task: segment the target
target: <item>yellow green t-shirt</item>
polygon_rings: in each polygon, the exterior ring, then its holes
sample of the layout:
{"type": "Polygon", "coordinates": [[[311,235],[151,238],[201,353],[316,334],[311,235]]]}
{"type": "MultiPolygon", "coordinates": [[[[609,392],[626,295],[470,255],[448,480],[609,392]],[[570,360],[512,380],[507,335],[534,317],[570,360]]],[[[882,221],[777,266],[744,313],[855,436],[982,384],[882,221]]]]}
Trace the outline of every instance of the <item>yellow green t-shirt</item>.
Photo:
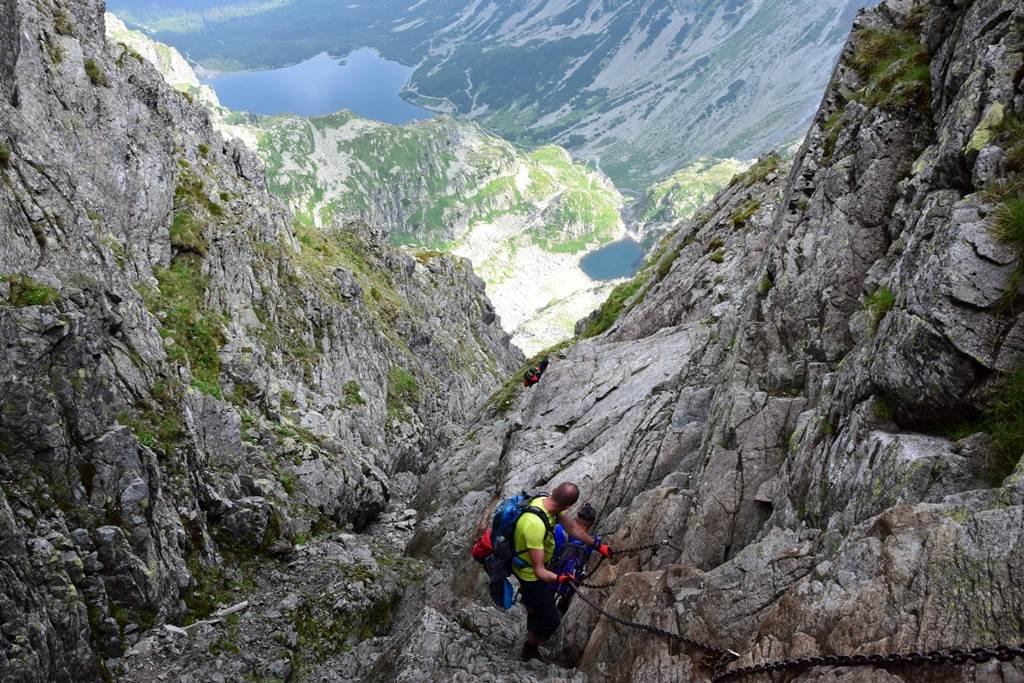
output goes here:
{"type": "MultiPolygon", "coordinates": [[[[548,533],[542,520],[539,516],[531,512],[524,512],[517,521],[514,536],[515,550],[536,549],[543,549],[545,565],[550,562],[554,551],[554,533],[548,533]]],[[[514,567],[514,573],[523,580],[532,581],[538,581],[528,553],[524,552],[520,557],[527,562],[527,567],[514,567]]],[[[556,516],[548,512],[542,504],[546,497],[538,497],[530,500],[530,506],[538,508],[547,515],[552,531],[556,523],[556,516]]]]}

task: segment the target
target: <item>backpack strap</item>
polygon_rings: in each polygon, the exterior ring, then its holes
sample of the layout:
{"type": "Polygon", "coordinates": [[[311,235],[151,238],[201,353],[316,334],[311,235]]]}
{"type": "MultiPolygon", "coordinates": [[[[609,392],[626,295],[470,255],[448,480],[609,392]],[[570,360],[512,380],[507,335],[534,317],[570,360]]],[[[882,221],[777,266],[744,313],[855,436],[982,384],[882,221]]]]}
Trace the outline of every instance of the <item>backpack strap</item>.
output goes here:
{"type": "MultiPolygon", "coordinates": [[[[530,512],[535,515],[539,516],[545,527],[545,535],[554,535],[554,529],[549,520],[546,511],[536,506],[531,506],[525,507],[524,512],[530,512]]],[[[539,493],[530,497],[530,501],[540,498],[545,498],[549,497],[549,493],[539,493]]]]}
{"type": "MultiPolygon", "coordinates": [[[[539,517],[544,525],[545,529],[545,537],[549,535],[554,536],[554,529],[549,520],[546,512],[540,508],[535,506],[528,506],[523,510],[523,514],[530,513],[539,517]]],[[[514,548],[514,553],[513,557],[517,558],[524,553],[528,552],[529,548],[525,548],[516,552],[514,548]]]]}
{"type": "Polygon", "coordinates": [[[525,508],[524,513],[529,512],[540,517],[545,527],[545,535],[553,535],[554,529],[549,520],[546,511],[543,510],[535,506],[525,508]]]}

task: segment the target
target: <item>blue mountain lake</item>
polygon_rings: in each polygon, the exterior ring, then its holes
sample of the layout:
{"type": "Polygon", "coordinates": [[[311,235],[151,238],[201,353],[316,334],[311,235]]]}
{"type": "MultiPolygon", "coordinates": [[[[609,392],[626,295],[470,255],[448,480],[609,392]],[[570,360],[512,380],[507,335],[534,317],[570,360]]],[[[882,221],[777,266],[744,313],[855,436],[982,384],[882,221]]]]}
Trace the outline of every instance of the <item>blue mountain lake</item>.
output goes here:
{"type": "Polygon", "coordinates": [[[346,109],[360,116],[394,124],[400,124],[434,117],[434,113],[403,100],[400,94],[414,68],[393,61],[385,60],[374,49],[362,48],[339,60],[324,53],[292,66],[271,70],[223,73],[206,80],[214,89],[223,105],[234,110],[268,115],[288,113],[306,116],[319,116],[346,109]]]}
{"type": "Polygon", "coordinates": [[[611,280],[633,276],[643,263],[645,254],[644,250],[638,242],[630,238],[626,238],[609,244],[584,256],[579,263],[582,269],[590,278],[600,281],[611,280]]]}

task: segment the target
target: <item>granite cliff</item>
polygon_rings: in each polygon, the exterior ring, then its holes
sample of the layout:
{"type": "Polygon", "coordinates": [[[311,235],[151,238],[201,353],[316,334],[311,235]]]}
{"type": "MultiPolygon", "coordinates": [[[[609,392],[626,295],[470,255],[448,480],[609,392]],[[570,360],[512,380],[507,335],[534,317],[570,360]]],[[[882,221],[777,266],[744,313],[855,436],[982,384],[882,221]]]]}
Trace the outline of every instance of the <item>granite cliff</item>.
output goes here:
{"type": "Polygon", "coordinates": [[[87,680],[119,674],[114,661],[153,625],[182,624],[208,616],[220,594],[245,581],[237,568],[293,554],[293,547],[332,529],[362,529],[386,507],[403,473],[422,471],[461,421],[520,361],[467,261],[429,253],[411,255],[390,249],[381,231],[359,222],[304,228],[268,193],[263,168],[247,149],[216,134],[203,107],[171,88],[139,54],[104,38],[102,2],[11,2],[0,4],[0,243],[0,376],[0,513],[2,640],[3,680],[87,680]]]}

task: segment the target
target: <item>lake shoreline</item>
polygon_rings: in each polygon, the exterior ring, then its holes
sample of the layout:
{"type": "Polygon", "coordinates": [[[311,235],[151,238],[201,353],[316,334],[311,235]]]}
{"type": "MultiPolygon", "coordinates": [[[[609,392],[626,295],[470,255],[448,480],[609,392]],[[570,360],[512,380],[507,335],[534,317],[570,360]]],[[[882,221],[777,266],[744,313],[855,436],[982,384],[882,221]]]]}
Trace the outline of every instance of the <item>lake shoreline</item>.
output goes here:
{"type": "Polygon", "coordinates": [[[619,280],[632,277],[641,267],[646,256],[646,252],[641,244],[629,235],[592,251],[581,257],[579,261],[579,267],[587,276],[596,282],[606,282],[619,280]]]}
{"type": "Polygon", "coordinates": [[[402,96],[414,68],[384,58],[376,48],[362,47],[338,58],[324,51],[300,63],[281,68],[220,72],[204,69],[200,72],[200,82],[214,89],[221,104],[232,110],[267,116],[290,114],[308,117],[326,116],[341,110],[347,110],[361,117],[396,125],[435,118],[438,113],[407,100],[402,96]]]}

